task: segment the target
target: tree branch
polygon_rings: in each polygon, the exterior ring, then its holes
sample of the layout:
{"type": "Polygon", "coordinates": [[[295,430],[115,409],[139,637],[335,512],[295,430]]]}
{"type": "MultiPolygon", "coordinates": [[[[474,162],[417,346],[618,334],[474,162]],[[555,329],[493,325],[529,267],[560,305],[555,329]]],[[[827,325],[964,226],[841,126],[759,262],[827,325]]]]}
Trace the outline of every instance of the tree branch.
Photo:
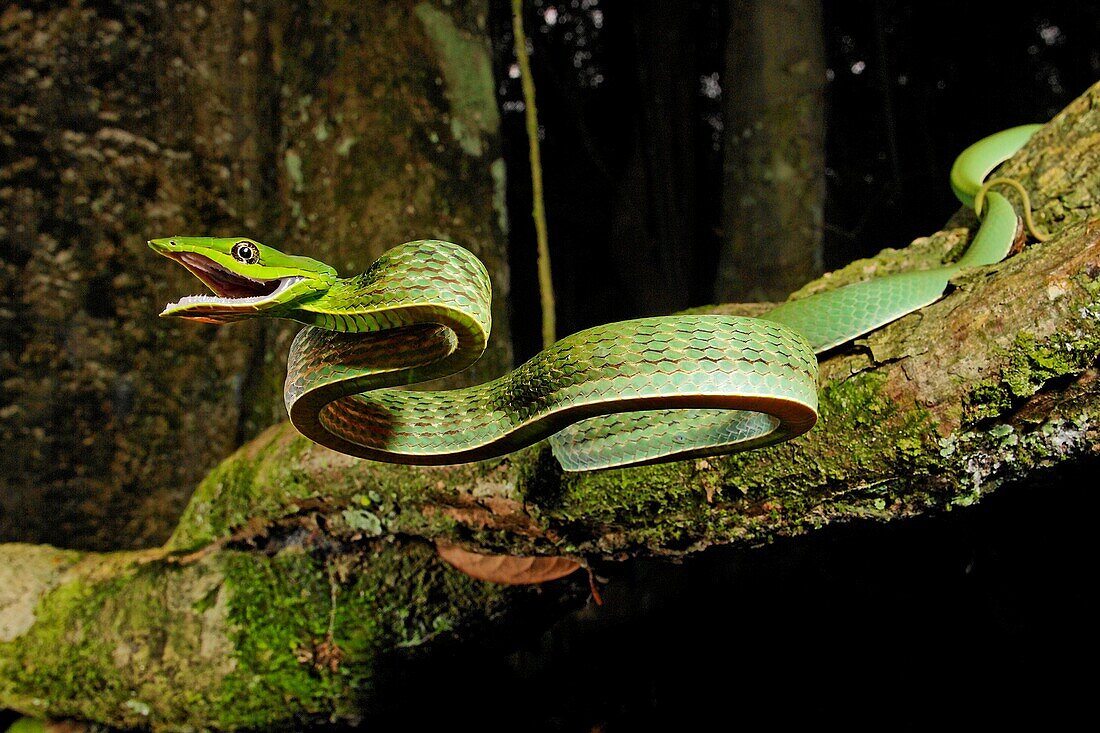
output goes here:
{"type": "MultiPolygon", "coordinates": [[[[1100,350],[1100,98],[1097,85],[1050,123],[1004,170],[1033,190],[1038,222],[1055,236],[997,266],[961,276],[945,298],[831,355],[822,362],[821,422],[811,433],[790,443],[751,453],[579,475],[563,474],[544,444],[499,460],[462,466],[411,467],[376,464],[332,453],[297,436],[288,425],[276,426],[224,462],[203,481],[165,549],[143,553],[85,554],[21,545],[0,546],[0,661],[0,704],[32,714],[68,715],[153,728],[269,726],[306,718],[353,718],[384,671],[430,641],[496,618],[531,589],[507,589],[471,580],[439,563],[425,539],[441,539],[485,551],[611,558],[678,555],[716,544],[755,543],[841,521],[909,516],[973,503],[1002,486],[1036,479],[1043,471],[1096,458],[1100,405],[1095,366],[1100,350]]],[[[820,279],[801,293],[938,260],[964,245],[974,218],[963,214],[946,229],[901,252],[888,251],[820,279]]],[[[571,603],[583,597],[582,582],[563,585],[571,603]]]]}

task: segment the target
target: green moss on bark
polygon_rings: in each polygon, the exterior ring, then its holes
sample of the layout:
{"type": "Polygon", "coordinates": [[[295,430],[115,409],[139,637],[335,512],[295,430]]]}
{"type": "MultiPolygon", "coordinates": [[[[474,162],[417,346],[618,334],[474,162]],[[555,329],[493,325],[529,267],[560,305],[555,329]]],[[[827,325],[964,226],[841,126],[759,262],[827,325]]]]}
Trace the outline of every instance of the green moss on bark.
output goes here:
{"type": "MultiPolygon", "coordinates": [[[[435,495],[449,495],[465,486],[472,490],[486,482],[499,468],[499,461],[433,468],[420,468],[370,462],[338,454],[315,445],[295,432],[288,423],[274,428],[251,445],[226,459],[199,485],[167,547],[184,552],[200,548],[254,522],[277,521],[307,506],[320,508],[338,517],[344,510],[362,510],[366,499],[371,514],[378,518],[382,533],[432,536],[454,523],[444,515],[426,515],[421,508],[435,495]]],[[[350,530],[363,530],[345,522],[350,530]]]]}
{"type": "Polygon", "coordinates": [[[999,380],[979,383],[967,396],[965,402],[965,418],[972,424],[982,420],[1000,417],[1010,412],[1014,405],[1038,392],[1053,380],[1079,374],[1100,359],[1100,326],[1092,326],[1073,333],[1058,332],[1046,339],[1037,339],[1030,333],[1019,333],[1005,357],[999,380]]]}
{"type": "Polygon", "coordinates": [[[332,555],[293,546],[270,558],[246,553],[227,553],[222,566],[229,595],[227,618],[234,644],[235,666],[218,692],[218,726],[261,729],[290,721],[353,718],[358,714],[357,705],[369,697],[375,675],[405,649],[416,647],[436,636],[449,633],[490,617],[502,608],[508,591],[500,587],[475,581],[443,564],[428,545],[381,543],[370,553],[332,555]]]}
{"type": "Polygon", "coordinates": [[[361,558],[329,557],[300,547],[288,548],[272,558],[232,553],[223,566],[230,595],[228,621],[233,629],[236,666],[219,691],[220,721],[234,727],[265,727],[278,715],[287,720],[354,718],[354,703],[370,696],[375,670],[399,649],[415,647],[440,634],[447,634],[471,622],[471,615],[485,618],[505,599],[504,589],[475,581],[442,564],[426,544],[385,547],[361,558]]]}
{"type": "Polygon", "coordinates": [[[108,722],[115,726],[176,730],[211,728],[220,730],[290,728],[303,723],[356,717],[358,705],[369,697],[376,673],[435,637],[453,633],[496,616],[514,594],[527,592],[475,581],[444,564],[427,544],[382,542],[368,548],[307,547],[296,543],[273,555],[226,550],[200,562],[179,566],[146,555],[88,555],[57,587],[39,600],[36,623],[25,633],[0,646],[0,705],[41,717],[71,717],[108,722]]]}
{"type": "Polygon", "coordinates": [[[566,548],[592,550],[593,542],[598,550],[613,553],[648,548],[662,552],[684,551],[716,542],[770,540],[776,533],[797,533],[840,516],[888,516],[902,496],[908,502],[929,502],[913,493],[937,467],[930,455],[939,437],[931,415],[917,406],[898,406],[884,391],[886,377],[876,372],[865,372],[825,386],[821,393],[819,425],[795,441],[759,451],[652,466],[566,475],[556,495],[543,490],[529,499],[539,502],[540,516],[555,531],[561,529],[566,548]],[[861,440],[844,440],[850,435],[861,435],[861,440]],[[809,492],[803,488],[808,484],[818,488],[809,492]]]}
{"type": "Polygon", "coordinates": [[[37,604],[35,625],[26,633],[0,647],[0,666],[5,686],[0,692],[0,703],[29,714],[107,721],[122,727],[157,727],[165,720],[205,720],[211,715],[210,700],[232,659],[217,604],[196,610],[193,603],[219,587],[220,575],[210,564],[198,564],[184,568],[167,568],[136,554],[89,555],[52,591],[37,604]]]}

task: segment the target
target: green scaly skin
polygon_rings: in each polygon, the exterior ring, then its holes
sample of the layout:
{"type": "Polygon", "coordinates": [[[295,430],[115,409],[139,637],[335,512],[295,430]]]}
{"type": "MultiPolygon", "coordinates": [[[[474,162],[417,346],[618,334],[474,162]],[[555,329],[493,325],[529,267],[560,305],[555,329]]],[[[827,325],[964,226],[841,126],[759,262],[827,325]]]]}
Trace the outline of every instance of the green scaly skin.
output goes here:
{"type": "Polygon", "coordinates": [[[494,458],[548,437],[564,470],[590,470],[744,450],[788,439],[809,430],[816,420],[817,372],[815,356],[937,300],[958,270],[999,262],[1009,251],[1020,223],[1009,201],[982,186],[987,175],[1022,146],[1039,125],[1009,129],[978,142],[960,155],[951,172],[952,189],[966,206],[985,200],[982,226],[961,260],[943,267],[873,279],[781,305],[758,319],[729,316],[669,316],[606,324],[567,337],[502,378],[478,386],[446,391],[408,391],[402,387],[466,368],[482,354],[490,331],[490,278],[478,258],[458,245],[432,240],[409,242],[388,251],[362,275],[342,279],[325,263],[285,254],[247,238],[172,237],[149,242],[155,250],[180,262],[215,292],[169,305],[161,314],[219,324],[254,317],[279,317],[306,323],[291,348],[284,398],[293,424],[307,437],[334,450],[371,459],[402,463],[443,464],[494,458]]]}

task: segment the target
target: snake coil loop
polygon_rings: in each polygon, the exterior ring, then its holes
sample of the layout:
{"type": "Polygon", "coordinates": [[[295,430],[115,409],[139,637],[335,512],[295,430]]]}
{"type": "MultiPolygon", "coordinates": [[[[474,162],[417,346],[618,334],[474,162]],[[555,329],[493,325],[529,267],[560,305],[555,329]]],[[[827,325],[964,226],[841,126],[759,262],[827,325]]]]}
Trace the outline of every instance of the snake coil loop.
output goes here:
{"type": "Polygon", "coordinates": [[[216,293],[189,297],[168,306],[162,314],[219,324],[259,316],[288,318],[307,324],[292,344],[284,397],[293,424],[308,438],[342,453],[400,463],[445,464],[496,457],[547,438],[565,470],[586,470],[640,464],[754,448],[796,436],[815,424],[817,401],[817,353],[837,346],[938,300],[957,271],[999,262],[1009,251],[1020,223],[1010,201],[990,188],[1005,184],[1020,192],[1026,225],[1038,241],[1048,237],[1034,226],[1028,194],[1018,180],[986,177],[1025,143],[1038,126],[1022,126],[985,138],[964,150],[951,169],[951,186],[960,200],[982,215],[981,226],[961,259],[941,267],[874,278],[782,304],[757,319],[714,315],[682,315],[605,324],[564,338],[502,378],[474,387],[437,391],[409,391],[405,386],[465,368],[481,355],[490,332],[490,274],[473,253],[448,242],[421,239],[389,250],[362,276],[340,279],[333,268],[315,260],[288,255],[249,239],[172,237],[149,242],[156,250],[182,263],[216,293]],[[248,252],[233,249],[245,241],[248,252]]]}

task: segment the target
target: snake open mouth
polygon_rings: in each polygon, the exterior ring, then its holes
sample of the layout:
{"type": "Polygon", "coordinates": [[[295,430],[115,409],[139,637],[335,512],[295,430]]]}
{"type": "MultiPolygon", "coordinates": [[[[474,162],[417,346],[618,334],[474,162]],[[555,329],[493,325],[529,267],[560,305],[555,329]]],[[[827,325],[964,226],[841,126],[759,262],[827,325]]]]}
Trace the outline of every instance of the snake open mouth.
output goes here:
{"type": "Polygon", "coordinates": [[[190,295],[166,306],[165,311],[194,306],[242,307],[253,306],[267,302],[304,278],[295,276],[267,279],[252,278],[233,272],[204,256],[193,252],[179,252],[166,254],[181,264],[213,291],[213,295],[190,295]]]}

